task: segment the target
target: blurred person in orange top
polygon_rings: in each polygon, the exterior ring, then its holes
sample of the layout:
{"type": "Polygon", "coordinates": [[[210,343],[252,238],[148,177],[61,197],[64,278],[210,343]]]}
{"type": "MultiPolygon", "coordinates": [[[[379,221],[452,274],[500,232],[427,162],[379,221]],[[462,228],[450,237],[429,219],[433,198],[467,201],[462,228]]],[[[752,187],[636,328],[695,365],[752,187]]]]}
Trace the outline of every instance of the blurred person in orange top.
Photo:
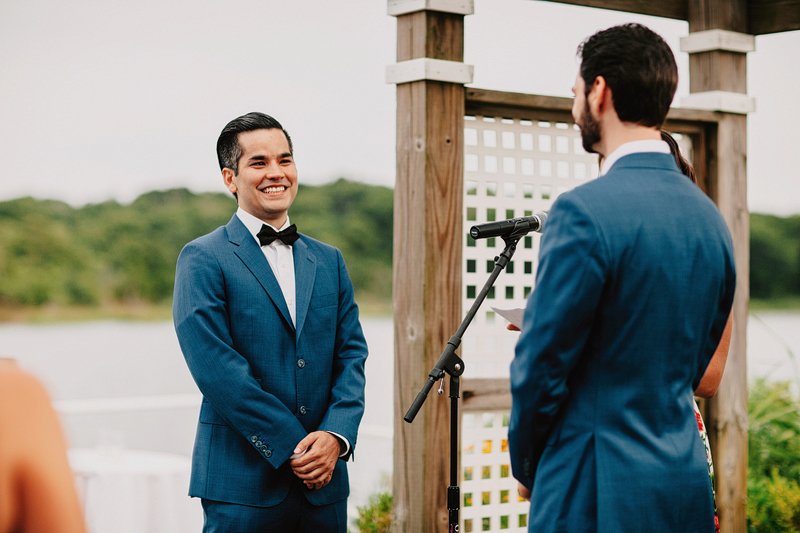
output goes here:
{"type": "Polygon", "coordinates": [[[36,378],[18,368],[14,360],[0,358],[0,533],[84,533],[86,529],[73,476],[67,461],[65,440],[57,417],[46,391],[36,378]]]}

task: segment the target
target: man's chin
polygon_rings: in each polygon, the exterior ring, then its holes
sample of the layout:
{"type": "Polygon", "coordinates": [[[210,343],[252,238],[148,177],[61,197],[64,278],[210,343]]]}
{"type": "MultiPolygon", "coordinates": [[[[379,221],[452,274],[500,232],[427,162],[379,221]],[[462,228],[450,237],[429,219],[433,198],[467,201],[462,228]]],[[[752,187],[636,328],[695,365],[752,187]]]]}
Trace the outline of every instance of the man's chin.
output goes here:
{"type": "Polygon", "coordinates": [[[582,135],[582,145],[584,149],[587,153],[595,154],[599,153],[596,148],[600,141],[599,136],[586,136],[582,135]]]}
{"type": "Polygon", "coordinates": [[[262,211],[263,215],[273,220],[282,219],[287,216],[289,205],[280,205],[272,204],[270,205],[262,205],[262,211]]]}

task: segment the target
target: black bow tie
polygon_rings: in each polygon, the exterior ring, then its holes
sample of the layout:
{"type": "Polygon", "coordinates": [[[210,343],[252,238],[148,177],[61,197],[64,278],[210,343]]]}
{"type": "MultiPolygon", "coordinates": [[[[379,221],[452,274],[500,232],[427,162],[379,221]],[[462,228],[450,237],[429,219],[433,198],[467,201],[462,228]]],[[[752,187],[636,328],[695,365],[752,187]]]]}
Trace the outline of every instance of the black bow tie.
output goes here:
{"type": "Polygon", "coordinates": [[[269,245],[276,240],[280,240],[287,245],[292,245],[299,237],[296,226],[297,225],[293,224],[281,231],[277,231],[268,225],[264,224],[257,235],[261,246],[269,245]]]}

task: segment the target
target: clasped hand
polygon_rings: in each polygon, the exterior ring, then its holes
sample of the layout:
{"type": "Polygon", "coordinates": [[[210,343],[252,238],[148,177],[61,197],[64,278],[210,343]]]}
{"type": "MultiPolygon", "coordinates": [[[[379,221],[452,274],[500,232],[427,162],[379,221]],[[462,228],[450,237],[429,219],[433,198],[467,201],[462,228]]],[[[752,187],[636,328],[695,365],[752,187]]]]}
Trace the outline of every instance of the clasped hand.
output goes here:
{"type": "Polygon", "coordinates": [[[340,447],[339,440],[331,434],[325,431],[316,431],[309,434],[298,443],[290,460],[290,465],[294,474],[304,482],[305,486],[309,489],[317,490],[328,484],[332,478],[333,471],[340,454],[340,447]]]}

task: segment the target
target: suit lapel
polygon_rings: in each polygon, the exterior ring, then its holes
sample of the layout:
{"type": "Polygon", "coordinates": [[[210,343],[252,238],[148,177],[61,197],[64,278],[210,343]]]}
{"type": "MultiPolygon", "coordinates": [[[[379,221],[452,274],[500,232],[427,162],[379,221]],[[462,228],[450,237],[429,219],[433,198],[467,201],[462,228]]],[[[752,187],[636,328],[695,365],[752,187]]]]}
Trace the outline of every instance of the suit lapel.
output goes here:
{"type": "Polygon", "coordinates": [[[296,241],[293,246],[293,256],[295,272],[296,300],[296,331],[298,338],[303,327],[306,318],[315,281],[316,265],[316,258],[310,251],[306,243],[301,238],[296,241]]]}
{"type": "Polygon", "coordinates": [[[226,227],[230,242],[235,246],[234,252],[242,261],[263,287],[270,299],[279,311],[283,318],[290,327],[294,328],[288,308],[277,280],[264,254],[239,218],[235,214],[226,227]]]}

